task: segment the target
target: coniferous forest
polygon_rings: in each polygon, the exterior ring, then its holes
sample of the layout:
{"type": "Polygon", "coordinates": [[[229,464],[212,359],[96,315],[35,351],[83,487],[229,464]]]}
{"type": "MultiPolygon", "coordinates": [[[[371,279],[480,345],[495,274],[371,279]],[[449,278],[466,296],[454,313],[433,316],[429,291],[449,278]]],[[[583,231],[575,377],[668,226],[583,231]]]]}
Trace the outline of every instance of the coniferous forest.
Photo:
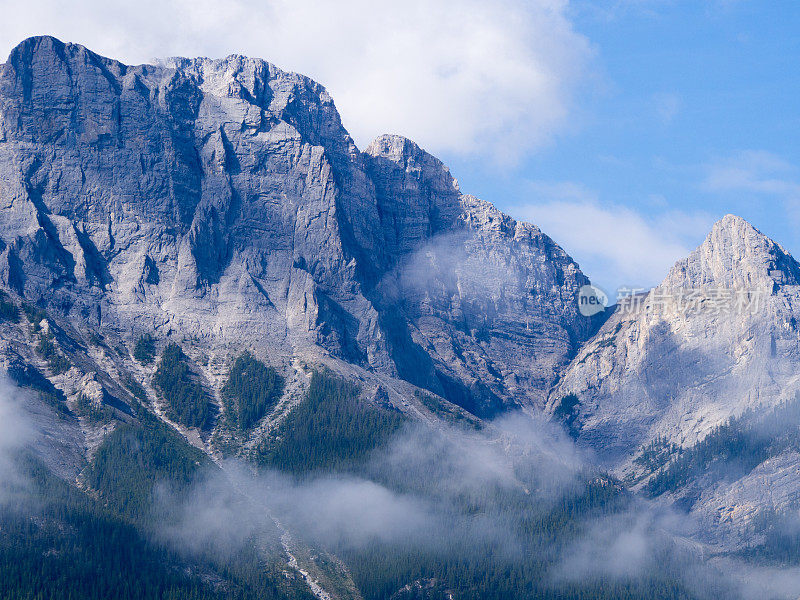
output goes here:
{"type": "Polygon", "coordinates": [[[160,392],[167,403],[169,415],[176,421],[188,427],[197,427],[203,429],[209,426],[213,417],[212,405],[207,393],[191,371],[188,360],[178,343],[170,342],[163,351],[154,378],[154,385],[160,392]]]}
{"type": "Polygon", "coordinates": [[[421,0],[400,2],[276,0],[117,2],[6,1],[0,22],[6,53],[0,57],[0,600],[800,600],[800,146],[793,128],[800,124],[800,2],[621,0],[421,0]]]}
{"type": "MultiPolygon", "coordinates": [[[[443,492],[439,485],[451,456],[432,431],[417,439],[430,453],[427,460],[405,464],[399,471],[388,471],[376,457],[407,434],[409,423],[399,413],[364,401],[358,388],[321,369],[314,372],[304,400],[251,456],[262,469],[280,471],[300,482],[331,476],[357,477],[384,486],[393,493],[411,495],[437,506],[438,522],[429,539],[369,540],[356,546],[308,535],[306,543],[342,559],[364,599],[403,598],[548,598],[589,600],[612,598],[703,598],[726,592],[722,582],[709,583],[701,593],[695,585],[688,586],[680,572],[686,566],[665,547],[664,563],[657,573],[626,578],[599,576],[552,580],[559,553],[601,518],[625,514],[631,501],[624,489],[605,476],[594,476],[550,503],[524,489],[488,488],[462,495],[443,492]],[[486,536],[487,522],[501,524],[518,533],[513,540],[486,536]]],[[[23,456],[35,487],[19,491],[32,499],[23,510],[4,510],[0,539],[0,595],[11,598],[309,598],[308,591],[298,580],[287,578],[277,530],[267,520],[232,551],[217,552],[211,542],[188,551],[171,544],[160,531],[186,519],[185,509],[203,511],[191,502],[220,469],[166,425],[143,411],[137,423],[118,423],[81,474],[81,490],[57,479],[30,456],[23,456]]],[[[227,390],[232,400],[246,398],[269,403],[278,381],[246,355],[235,360],[227,390]],[[242,373],[255,372],[245,385],[242,373]]],[[[162,390],[179,389],[186,381],[185,356],[177,346],[163,354],[156,375],[162,390]]],[[[517,474],[533,488],[542,482],[523,469],[517,474]]],[[[474,429],[461,427],[458,431],[475,433],[474,429]]]]}

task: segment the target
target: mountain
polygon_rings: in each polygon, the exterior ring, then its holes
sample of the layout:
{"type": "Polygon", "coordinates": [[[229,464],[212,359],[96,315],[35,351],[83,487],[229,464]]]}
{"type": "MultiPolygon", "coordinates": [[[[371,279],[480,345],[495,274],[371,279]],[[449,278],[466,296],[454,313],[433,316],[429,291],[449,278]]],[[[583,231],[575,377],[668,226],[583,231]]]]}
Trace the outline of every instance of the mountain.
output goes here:
{"type": "MultiPolygon", "coordinates": [[[[176,58],[157,65],[128,66],[47,36],[22,41],[0,70],[0,367],[11,382],[0,381],[0,425],[0,596],[159,598],[397,598],[508,597],[536,587],[542,596],[579,597],[582,583],[563,593],[549,590],[543,572],[558,561],[553,540],[566,547],[583,515],[622,510],[625,494],[605,477],[552,466],[536,432],[499,430],[482,419],[517,408],[540,410],[558,373],[598,325],[578,312],[577,291],[589,281],[566,253],[535,226],[513,220],[488,203],[463,193],[443,163],[402,136],[380,136],[363,153],[355,146],[323,86],[259,60],[234,55],[221,60],[176,58]],[[527,467],[531,452],[547,460],[547,471],[527,467]],[[539,503],[547,489],[564,501],[539,503]],[[509,539],[518,537],[520,552],[507,552],[509,539]],[[543,526],[526,526],[532,514],[543,526]]],[[[646,578],[607,586],[611,598],[629,589],[669,587],[646,578]]]]}
{"type": "Polygon", "coordinates": [[[516,221],[481,199],[463,193],[445,165],[405,137],[382,134],[362,152],[346,132],[331,97],[319,83],[251,57],[179,59],[132,67],[48,36],[22,41],[0,68],[0,374],[0,596],[71,598],[479,599],[744,598],[749,587],[800,561],[797,509],[800,485],[800,399],[797,395],[799,266],[789,254],[739,217],[725,216],[696,251],[675,265],[661,285],[625,298],[612,310],[588,319],[578,311],[578,294],[590,282],[569,255],[534,225],[516,221]]]}
{"type": "MultiPolygon", "coordinates": [[[[753,446],[775,440],[785,433],[774,429],[754,438],[753,423],[776,411],[787,411],[800,389],[796,368],[800,357],[800,266],[784,249],[738,216],[728,215],[716,223],[704,242],[686,258],[677,263],[658,287],[623,299],[595,337],[580,350],[550,395],[549,410],[567,414],[576,439],[592,447],[604,464],[618,472],[636,479],[662,476],[676,456],[700,448],[711,454],[713,443],[724,444],[725,437],[752,450],[753,446]]],[[[718,480],[697,483],[702,473],[686,474],[677,484],[658,488],[675,492],[716,527],[725,522],[738,521],[739,527],[749,524],[755,514],[769,509],[782,510],[792,505],[800,482],[798,456],[793,443],[772,453],[759,447],[758,457],[740,473],[733,469],[718,480]]],[[[711,470],[710,464],[735,458],[736,448],[724,447],[704,458],[705,469],[711,470]]]]}
{"type": "Polygon", "coordinates": [[[327,356],[421,386],[479,414],[491,414],[509,405],[542,405],[555,374],[590,334],[593,326],[576,311],[576,290],[589,281],[564,251],[532,225],[516,222],[484,201],[462,194],[444,164],[400,136],[382,136],[361,153],[345,130],[330,96],[321,85],[260,60],[231,56],[223,60],[173,59],[162,65],[128,66],[99,56],[82,47],[43,37],[29,39],[15,48],[0,72],[0,137],[2,282],[16,293],[79,324],[79,329],[100,328],[124,341],[151,331],[168,336],[191,334],[213,353],[225,353],[229,344],[246,345],[273,363],[287,365],[297,356],[327,356]]]}

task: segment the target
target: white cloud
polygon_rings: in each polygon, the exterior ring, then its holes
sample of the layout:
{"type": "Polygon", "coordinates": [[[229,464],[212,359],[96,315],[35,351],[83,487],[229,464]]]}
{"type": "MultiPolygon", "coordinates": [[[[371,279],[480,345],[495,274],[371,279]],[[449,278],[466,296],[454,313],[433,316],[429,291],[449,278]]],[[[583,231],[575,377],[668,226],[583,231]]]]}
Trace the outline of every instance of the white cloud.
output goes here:
{"type": "Polygon", "coordinates": [[[377,135],[388,132],[404,134],[430,150],[490,156],[499,161],[516,161],[525,153],[546,142],[567,120],[572,95],[592,52],[586,39],[575,31],[566,15],[567,0],[502,0],[495,2],[445,0],[378,3],[367,0],[345,0],[333,3],[310,0],[233,0],[223,3],[210,0],[144,0],[138,3],[80,2],[65,3],[54,0],[34,0],[5,8],[0,34],[11,45],[33,34],[49,34],[85,45],[99,53],[135,63],[169,55],[203,55],[217,57],[233,53],[262,57],[286,69],[304,73],[325,84],[334,97],[346,125],[362,148],[377,135]]]}
{"type": "Polygon", "coordinates": [[[24,485],[24,480],[18,469],[16,460],[18,452],[33,439],[33,431],[30,425],[18,398],[21,392],[2,375],[0,381],[0,505],[11,499],[20,486],[24,485]]]}
{"type": "Polygon", "coordinates": [[[763,202],[776,201],[781,204],[788,215],[792,227],[787,236],[791,240],[795,230],[800,226],[800,169],[776,154],[761,150],[749,150],[736,153],[728,157],[712,163],[706,167],[706,176],[701,186],[704,191],[716,194],[724,194],[727,199],[731,197],[740,200],[763,202]]]}
{"type": "Polygon", "coordinates": [[[754,151],[750,150],[737,153],[730,157],[710,165],[704,184],[705,190],[713,192],[748,192],[754,194],[778,196],[790,202],[796,203],[800,202],[800,181],[795,167],[777,155],[764,151],[754,151]]]}
{"type": "Polygon", "coordinates": [[[178,515],[177,521],[161,523],[158,531],[182,551],[198,552],[209,547],[228,554],[249,540],[254,532],[262,530],[264,515],[269,514],[300,538],[327,547],[361,548],[378,542],[444,553],[459,552],[465,539],[471,540],[476,548],[492,547],[497,555],[522,551],[518,532],[512,528],[509,507],[492,501],[494,491],[514,493],[524,490],[533,508],[543,511],[562,498],[582,493],[591,464],[584,450],[578,449],[560,426],[541,416],[514,413],[505,415],[480,432],[469,432],[456,427],[429,427],[419,423],[406,426],[371,455],[360,477],[341,473],[318,474],[299,479],[268,469],[253,477],[252,466],[234,460],[226,462],[223,471],[212,471],[188,494],[172,495],[168,487],[160,487],[157,499],[163,515],[178,515]],[[461,512],[467,504],[473,510],[461,512]]]}
{"type": "Polygon", "coordinates": [[[535,224],[552,237],[580,264],[583,271],[612,297],[619,287],[651,287],[660,282],[677,260],[687,255],[705,236],[715,220],[706,213],[665,210],[648,217],[631,208],[600,202],[591,191],[573,183],[535,184],[531,186],[535,195],[542,198],[542,202],[523,205],[511,210],[512,215],[535,224]]]}
{"type": "Polygon", "coordinates": [[[667,125],[671,123],[680,111],[683,103],[681,97],[675,93],[658,93],[653,96],[653,101],[656,113],[663,124],[667,125]]]}

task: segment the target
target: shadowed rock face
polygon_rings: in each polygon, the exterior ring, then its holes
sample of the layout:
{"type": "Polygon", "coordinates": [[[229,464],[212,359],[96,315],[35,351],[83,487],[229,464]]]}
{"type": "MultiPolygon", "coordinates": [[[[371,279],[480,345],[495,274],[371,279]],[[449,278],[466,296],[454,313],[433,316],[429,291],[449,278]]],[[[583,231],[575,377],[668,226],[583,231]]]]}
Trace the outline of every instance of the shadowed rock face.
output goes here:
{"type": "Polygon", "coordinates": [[[330,96],[319,84],[260,60],[234,56],[220,60],[175,58],[162,65],[128,66],[46,36],[23,41],[0,69],[0,276],[2,283],[77,323],[135,333],[153,330],[191,335],[211,349],[246,344],[279,363],[298,356],[326,354],[411,381],[483,415],[512,404],[542,404],[557,370],[590,334],[591,323],[577,313],[576,293],[587,280],[572,260],[534,226],[512,220],[487,203],[461,193],[444,165],[408,140],[397,136],[381,136],[362,154],[346,132],[330,96]]]}

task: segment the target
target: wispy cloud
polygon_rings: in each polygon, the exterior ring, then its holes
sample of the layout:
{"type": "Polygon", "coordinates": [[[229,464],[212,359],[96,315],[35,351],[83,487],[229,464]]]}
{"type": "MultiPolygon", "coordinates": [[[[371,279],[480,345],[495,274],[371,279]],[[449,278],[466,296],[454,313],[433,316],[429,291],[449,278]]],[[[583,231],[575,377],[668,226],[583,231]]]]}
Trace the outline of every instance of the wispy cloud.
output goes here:
{"type": "Polygon", "coordinates": [[[773,153],[762,151],[747,150],[710,164],[703,185],[704,189],[713,192],[744,192],[753,194],[775,196],[794,204],[800,203],[800,174],[795,166],[773,153]]]}
{"type": "Polygon", "coordinates": [[[459,535],[477,545],[488,542],[499,552],[516,552],[519,532],[511,529],[491,499],[492,490],[522,494],[542,511],[560,498],[583,490],[586,458],[560,428],[543,418],[511,413],[496,421],[489,432],[470,433],[453,428],[432,429],[416,424],[403,429],[385,448],[376,451],[361,475],[326,474],[299,480],[275,471],[263,471],[254,479],[251,470],[234,461],[226,463],[224,471],[214,471],[186,496],[171,497],[168,489],[162,489],[158,499],[164,514],[178,515],[178,519],[161,527],[161,534],[180,548],[196,552],[212,547],[231,549],[246,543],[264,520],[265,510],[304,539],[310,539],[328,546],[362,548],[373,543],[411,542],[421,549],[444,546],[459,535]],[[465,502],[480,508],[479,514],[467,515],[456,508],[465,502]],[[244,498],[261,505],[260,509],[243,502],[244,498]]]}
{"type": "MultiPolygon", "coordinates": [[[[188,494],[172,498],[165,494],[159,499],[166,514],[179,516],[176,521],[161,526],[159,533],[179,551],[229,553],[267,532],[265,526],[269,515],[295,538],[322,550],[348,553],[366,550],[386,552],[388,565],[396,552],[434,553],[438,560],[466,561],[485,560],[487,554],[516,568],[526,568],[532,547],[518,524],[545,515],[565,499],[583,494],[588,478],[597,480],[589,458],[561,429],[543,419],[520,414],[507,416],[480,433],[419,425],[402,430],[385,449],[376,451],[362,475],[330,474],[298,479],[270,470],[254,476],[251,468],[231,461],[205,479],[188,494]]],[[[611,511],[588,512],[576,521],[575,535],[548,546],[552,561],[543,575],[545,584],[557,587],[565,582],[636,580],[654,575],[673,577],[700,598],[737,597],[729,574],[740,566],[734,561],[720,569],[702,559],[702,545],[690,540],[698,526],[691,517],[656,502],[633,498],[611,511]]]]}
{"type": "Polygon", "coordinates": [[[331,3],[308,0],[237,0],[221,3],[210,0],[147,0],[134,4],[93,1],[67,4],[53,0],[35,0],[5,8],[0,28],[0,38],[11,44],[33,34],[50,34],[85,45],[98,52],[133,63],[171,55],[222,57],[235,52],[265,58],[281,67],[310,75],[329,88],[343,116],[344,123],[362,148],[380,133],[398,133],[411,137],[427,149],[492,157],[499,161],[514,161],[543,143],[566,124],[575,87],[582,82],[593,50],[585,37],[575,31],[567,14],[567,0],[505,0],[489,3],[472,0],[411,0],[401,3],[377,3],[366,0],[347,0],[331,3]]]}
{"type": "Polygon", "coordinates": [[[24,483],[24,479],[17,466],[17,459],[19,451],[34,438],[34,430],[26,417],[18,397],[22,392],[4,377],[0,377],[0,505],[9,501],[24,483]]]}
{"type": "Polygon", "coordinates": [[[651,211],[648,215],[628,207],[601,202],[592,191],[573,183],[537,183],[531,184],[532,195],[542,200],[517,207],[511,211],[515,216],[534,223],[554,239],[579,262],[583,271],[595,282],[612,294],[620,286],[650,287],[661,281],[677,260],[687,255],[703,238],[711,228],[714,218],[703,211],[687,212],[665,208],[651,211]]]}
{"type": "Polygon", "coordinates": [[[653,102],[657,116],[662,123],[666,125],[671,123],[681,110],[683,102],[681,96],[676,93],[658,93],[653,96],[653,102]]]}
{"type": "MultiPolygon", "coordinates": [[[[784,240],[787,244],[792,239],[794,231],[800,226],[800,168],[777,154],[762,150],[745,150],[709,163],[705,168],[705,175],[701,182],[701,189],[711,194],[724,197],[727,202],[733,201],[757,206],[769,204],[773,213],[777,210],[788,217],[791,228],[784,240]]],[[[795,244],[798,239],[794,236],[795,244]]]]}

